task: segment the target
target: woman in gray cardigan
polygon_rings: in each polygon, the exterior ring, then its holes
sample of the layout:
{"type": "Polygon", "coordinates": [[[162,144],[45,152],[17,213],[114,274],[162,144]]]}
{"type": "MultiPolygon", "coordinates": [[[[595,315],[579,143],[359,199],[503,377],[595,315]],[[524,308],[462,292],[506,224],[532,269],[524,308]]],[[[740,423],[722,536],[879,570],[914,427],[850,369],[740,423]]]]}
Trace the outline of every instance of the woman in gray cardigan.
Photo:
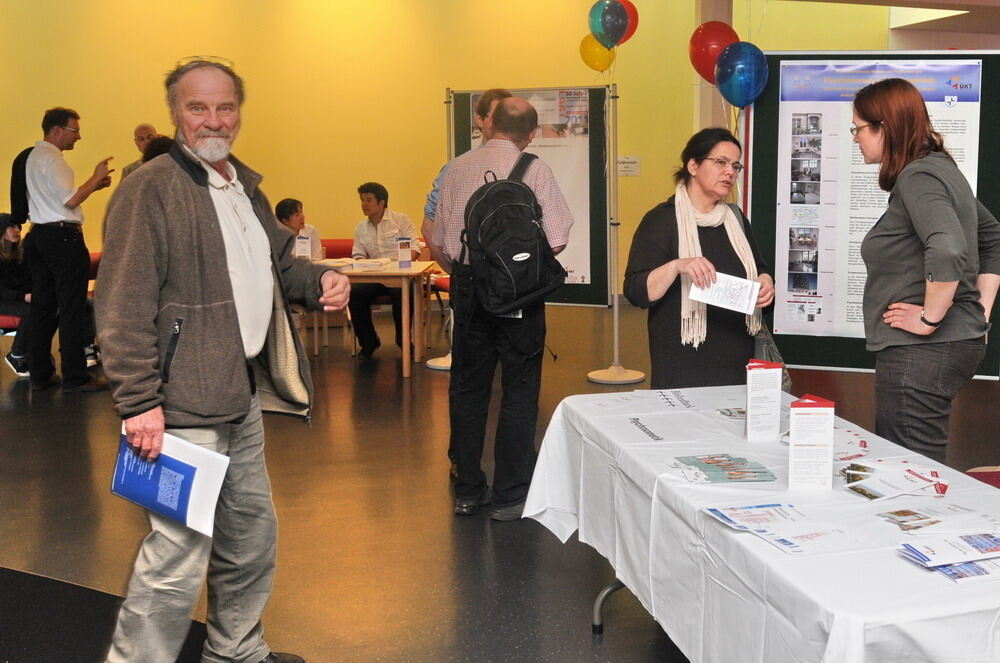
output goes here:
{"type": "Polygon", "coordinates": [[[921,93],[909,82],[894,77],[861,88],[855,97],[852,133],[866,163],[880,163],[879,186],[890,193],[887,210],[867,234],[860,249],[868,272],[863,302],[867,349],[876,355],[876,433],[942,463],[945,458],[951,401],[972,377],[984,358],[989,316],[1000,282],[1000,224],[975,198],[972,189],[945,148],[942,137],[933,129],[921,93]]]}

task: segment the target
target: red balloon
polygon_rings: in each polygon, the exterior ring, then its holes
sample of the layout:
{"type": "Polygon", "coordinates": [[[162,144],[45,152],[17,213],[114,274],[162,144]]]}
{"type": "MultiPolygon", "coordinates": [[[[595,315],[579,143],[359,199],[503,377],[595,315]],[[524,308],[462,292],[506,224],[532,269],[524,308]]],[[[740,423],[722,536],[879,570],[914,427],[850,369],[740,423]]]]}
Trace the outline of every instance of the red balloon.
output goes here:
{"type": "Polygon", "coordinates": [[[629,0],[618,0],[626,11],[628,19],[628,26],[624,35],[617,45],[621,45],[630,39],[635,32],[638,26],[639,18],[637,10],[634,4],[629,0]]]}
{"type": "Polygon", "coordinates": [[[729,45],[740,40],[737,34],[730,25],[719,21],[710,21],[699,26],[692,34],[689,45],[689,55],[692,65],[701,77],[713,85],[716,83],[715,74],[715,65],[720,53],[729,45]]]}

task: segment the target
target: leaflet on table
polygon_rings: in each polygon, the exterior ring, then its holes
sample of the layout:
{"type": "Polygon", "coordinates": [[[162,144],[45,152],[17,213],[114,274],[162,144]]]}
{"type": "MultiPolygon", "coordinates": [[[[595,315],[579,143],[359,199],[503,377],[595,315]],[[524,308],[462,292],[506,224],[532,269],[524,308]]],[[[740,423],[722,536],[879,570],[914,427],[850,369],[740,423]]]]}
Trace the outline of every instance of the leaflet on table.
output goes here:
{"type": "Polygon", "coordinates": [[[747,440],[753,442],[776,442],[780,435],[782,392],[781,388],[783,364],[755,359],[751,359],[746,368],[747,399],[746,404],[746,423],[745,432],[747,440]]]}
{"type": "Polygon", "coordinates": [[[727,438],[727,431],[709,415],[699,412],[670,412],[616,414],[595,419],[594,424],[606,435],[620,444],[688,442],[727,438]]]}
{"type": "Polygon", "coordinates": [[[690,289],[690,299],[711,305],[747,314],[752,314],[755,308],[760,286],[760,282],[737,277],[717,272],[715,282],[706,288],[701,288],[693,284],[690,289]]]}
{"type": "Polygon", "coordinates": [[[791,403],[789,421],[789,490],[832,490],[833,455],[834,402],[811,394],[807,394],[791,403]]]}
{"type": "Polygon", "coordinates": [[[903,543],[897,550],[900,554],[914,562],[926,567],[935,567],[944,565],[971,562],[1000,557],[1000,532],[981,532],[979,533],[944,537],[922,538],[917,542],[903,543]]]}
{"type": "Polygon", "coordinates": [[[925,535],[962,534],[980,531],[1000,531],[1000,519],[997,515],[981,512],[959,504],[946,502],[939,505],[928,506],[922,505],[875,514],[887,522],[897,526],[900,530],[910,535],[925,535]]]}
{"type": "Polygon", "coordinates": [[[903,495],[921,494],[942,496],[946,494],[950,483],[942,477],[936,468],[922,465],[905,460],[874,460],[872,461],[854,461],[841,469],[840,473],[847,482],[847,489],[870,499],[886,499],[903,495]]]}
{"type": "Polygon", "coordinates": [[[142,460],[133,450],[122,432],[112,483],[112,493],[168,517],[209,537],[213,536],[214,516],[219,494],[229,463],[229,457],[191,443],[168,433],[164,433],[161,453],[155,461],[142,460]]]}
{"type": "Polygon", "coordinates": [[[393,262],[391,259],[385,258],[378,258],[374,259],[356,259],[353,263],[352,268],[356,271],[373,271],[381,269],[393,262]]]}
{"type": "Polygon", "coordinates": [[[768,482],[775,481],[776,477],[770,470],[758,462],[739,457],[734,457],[729,454],[707,454],[695,456],[680,456],[675,459],[679,464],[678,468],[686,479],[693,483],[729,483],[752,482],[768,482]]]}
{"type": "Polygon", "coordinates": [[[967,584],[1000,579],[1000,559],[987,559],[976,562],[970,562],[934,567],[934,570],[944,575],[958,584],[967,584]]]}
{"type": "Polygon", "coordinates": [[[707,513],[731,528],[755,534],[774,546],[790,554],[817,554],[863,549],[866,543],[846,530],[828,523],[811,518],[792,504],[773,504],[704,508],[707,513]]]}

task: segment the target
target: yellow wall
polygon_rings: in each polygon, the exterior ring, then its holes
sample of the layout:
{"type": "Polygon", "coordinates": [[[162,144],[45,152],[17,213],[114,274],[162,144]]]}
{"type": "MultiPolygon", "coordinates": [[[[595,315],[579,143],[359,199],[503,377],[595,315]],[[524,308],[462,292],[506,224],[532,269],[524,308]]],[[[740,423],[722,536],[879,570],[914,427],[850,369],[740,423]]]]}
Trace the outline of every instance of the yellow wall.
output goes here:
{"type": "MultiPolygon", "coordinates": [[[[425,192],[446,155],[444,88],[525,87],[603,84],[612,78],[587,69],[578,58],[578,44],[585,31],[590,0],[348,0],[148,0],[142,3],[126,0],[0,0],[0,90],[4,91],[0,112],[0,176],[5,191],[12,157],[39,137],[42,111],[53,105],[68,105],[81,113],[83,139],[67,157],[81,181],[99,159],[112,154],[118,169],[139,156],[130,139],[132,126],[149,120],[165,133],[170,126],[162,86],[163,74],[182,56],[210,54],[231,58],[249,85],[243,127],[235,152],[265,176],[264,187],[273,202],[287,195],[304,200],[309,221],[326,237],[347,236],[361,216],[355,190],[362,181],[378,180],[390,189],[390,206],[419,219],[425,192]]],[[[693,125],[693,94],[698,83],[687,58],[687,43],[694,26],[694,3],[689,0],[637,0],[640,30],[620,51],[612,74],[621,94],[619,122],[620,153],[642,157],[642,177],[621,180],[622,254],[641,215],[670,193],[669,175],[693,125]]],[[[734,28],[766,49],[878,49],[886,47],[888,12],[886,8],[756,0],[735,1],[734,28]]],[[[110,191],[101,191],[85,204],[88,245],[98,250],[100,222],[110,191]]]]}

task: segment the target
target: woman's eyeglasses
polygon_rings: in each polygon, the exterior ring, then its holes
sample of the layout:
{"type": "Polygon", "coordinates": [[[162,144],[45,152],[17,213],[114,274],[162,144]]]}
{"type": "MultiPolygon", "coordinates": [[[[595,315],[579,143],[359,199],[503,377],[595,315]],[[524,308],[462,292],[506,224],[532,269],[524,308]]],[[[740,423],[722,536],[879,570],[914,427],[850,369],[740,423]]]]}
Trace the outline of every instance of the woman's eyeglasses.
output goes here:
{"type": "Polygon", "coordinates": [[[737,161],[730,161],[727,159],[719,157],[705,157],[705,160],[713,162],[722,169],[731,168],[735,173],[739,173],[743,170],[744,166],[743,164],[737,161]]]}

